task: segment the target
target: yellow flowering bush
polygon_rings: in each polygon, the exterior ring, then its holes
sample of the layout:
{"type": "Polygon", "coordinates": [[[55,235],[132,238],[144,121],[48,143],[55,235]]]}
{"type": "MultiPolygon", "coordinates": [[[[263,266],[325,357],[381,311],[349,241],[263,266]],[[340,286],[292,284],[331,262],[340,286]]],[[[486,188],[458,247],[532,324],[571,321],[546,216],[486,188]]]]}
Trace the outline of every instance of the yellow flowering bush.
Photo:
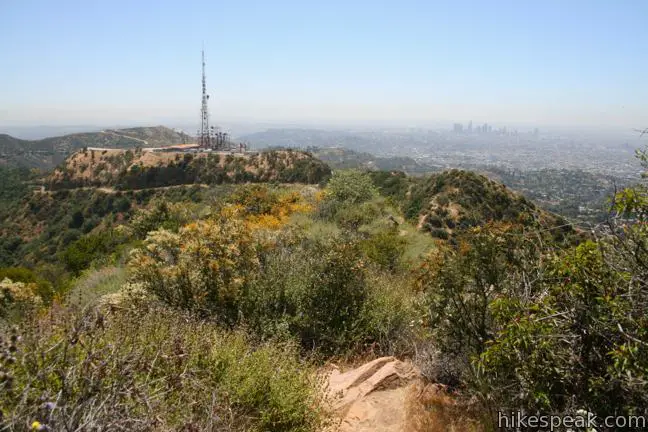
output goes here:
{"type": "Polygon", "coordinates": [[[231,323],[236,319],[238,304],[243,290],[259,266],[256,243],[243,221],[235,219],[197,221],[181,228],[177,234],[163,229],[149,233],[144,243],[144,247],[133,252],[129,264],[132,282],[138,283],[146,291],[154,294],[163,301],[173,306],[215,316],[223,322],[231,323]]]}
{"type": "Polygon", "coordinates": [[[228,202],[221,210],[221,215],[228,218],[235,217],[242,218],[246,223],[248,228],[253,231],[260,230],[277,230],[286,225],[292,215],[296,213],[307,213],[312,211],[313,207],[300,193],[293,191],[279,191],[271,189],[264,185],[251,185],[241,187],[229,197],[228,202]]]}
{"type": "Polygon", "coordinates": [[[279,196],[276,200],[268,209],[267,212],[260,214],[250,214],[245,218],[249,228],[253,230],[260,229],[266,229],[277,230],[284,226],[292,215],[296,213],[307,213],[312,211],[313,207],[305,201],[299,193],[293,192],[279,196]]]}
{"type": "Polygon", "coordinates": [[[23,311],[27,309],[39,306],[43,303],[39,295],[36,294],[37,284],[33,283],[14,282],[7,277],[0,282],[0,317],[5,317],[9,314],[11,310],[23,311]]]}

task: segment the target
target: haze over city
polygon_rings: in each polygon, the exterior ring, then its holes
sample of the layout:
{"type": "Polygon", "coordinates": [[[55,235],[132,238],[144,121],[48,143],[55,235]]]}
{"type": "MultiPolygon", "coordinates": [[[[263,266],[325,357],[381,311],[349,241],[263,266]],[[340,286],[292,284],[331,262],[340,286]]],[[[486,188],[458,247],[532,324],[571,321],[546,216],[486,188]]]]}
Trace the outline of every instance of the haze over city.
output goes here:
{"type": "Polygon", "coordinates": [[[648,61],[642,53],[647,36],[648,3],[640,1],[556,1],[534,2],[490,1],[312,2],[284,1],[157,2],[151,1],[120,2],[42,1],[6,2],[2,7],[3,25],[0,29],[0,47],[6,67],[0,68],[0,127],[50,125],[170,124],[191,123],[198,119],[200,91],[200,49],[205,44],[211,115],[215,122],[232,123],[448,127],[457,122],[533,128],[537,126],[629,130],[648,125],[648,84],[643,77],[648,61]]]}

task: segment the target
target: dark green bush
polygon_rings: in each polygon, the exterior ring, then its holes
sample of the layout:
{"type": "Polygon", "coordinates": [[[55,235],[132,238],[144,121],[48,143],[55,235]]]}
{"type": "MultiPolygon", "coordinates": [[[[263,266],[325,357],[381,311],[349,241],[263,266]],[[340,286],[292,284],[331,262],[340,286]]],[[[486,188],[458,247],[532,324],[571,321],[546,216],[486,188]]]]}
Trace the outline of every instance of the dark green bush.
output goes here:
{"type": "Polygon", "coordinates": [[[441,228],[432,228],[431,227],[430,232],[432,236],[433,237],[441,239],[446,240],[450,237],[448,233],[445,229],[441,228]]]}
{"type": "Polygon", "coordinates": [[[397,229],[390,229],[380,231],[371,235],[360,243],[360,247],[365,256],[371,261],[377,264],[383,269],[393,273],[400,269],[401,265],[401,261],[406,247],[406,242],[404,238],[400,236],[397,229]]]}
{"type": "MultiPolygon", "coordinates": [[[[361,245],[337,237],[324,240],[294,239],[283,245],[267,252],[262,258],[262,270],[245,298],[243,310],[246,324],[262,337],[273,337],[279,334],[296,337],[301,343],[302,349],[323,355],[340,354],[361,350],[373,344],[376,351],[391,355],[409,329],[414,313],[411,301],[413,297],[403,279],[397,280],[366,266],[362,257],[361,245]]],[[[398,248],[389,240],[390,245],[381,250],[391,252],[393,247],[398,248]]]]}
{"type": "Polygon", "coordinates": [[[296,335],[305,349],[327,353],[340,352],[349,348],[356,342],[357,330],[367,296],[367,288],[358,245],[338,241],[311,242],[306,240],[299,245],[269,252],[263,260],[263,270],[258,279],[253,285],[245,302],[246,318],[250,325],[262,334],[269,335],[283,327],[284,331],[296,335]]]}
{"type": "Polygon", "coordinates": [[[439,216],[435,214],[431,214],[426,220],[426,221],[430,227],[435,228],[439,228],[443,227],[443,220],[439,216]]]}
{"type": "Polygon", "coordinates": [[[513,296],[498,299],[491,304],[497,336],[486,348],[476,363],[480,373],[480,384],[492,394],[493,400],[507,406],[555,412],[567,412],[584,408],[600,417],[612,415],[645,415],[648,399],[640,384],[648,375],[648,351],[645,342],[648,338],[644,325],[646,318],[644,309],[648,296],[644,287],[635,284],[631,300],[627,295],[629,281],[606,261],[614,256],[614,251],[609,249],[604,253],[599,244],[585,243],[550,262],[546,269],[547,281],[542,298],[528,298],[513,296]]]}
{"type": "Polygon", "coordinates": [[[81,274],[81,271],[89,267],[91,263],[100,258],[105,257],[114,251],[117,245],[124,241],[124,237],[116,232],[110,230],[99,233],[86,235],[75,241],[63,251],[61,258],[66,268],[75,275],[81,274]]]}

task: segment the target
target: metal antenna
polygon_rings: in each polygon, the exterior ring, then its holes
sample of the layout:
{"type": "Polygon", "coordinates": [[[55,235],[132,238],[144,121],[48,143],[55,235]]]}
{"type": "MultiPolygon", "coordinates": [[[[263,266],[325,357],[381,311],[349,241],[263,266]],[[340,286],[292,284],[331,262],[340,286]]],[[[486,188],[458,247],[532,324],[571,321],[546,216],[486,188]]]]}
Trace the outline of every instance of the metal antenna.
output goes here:
{"type": "Polygon", "coordinates": [[[199,140],[200,147],[205,148],[211,148],[211,136],[210,134],[209,123],[208,102],[209,96],[206,89],[205,61],[204,50],[204,43],[203,41],[202,58],[202,94],[201,117],[201,128],[199,140]]]}
{"type": "Polygon", "coordinates": [[[223,151],[233,151],[237,149],[242,152],[247,151],[247,146],[234,143],[228,133],[223,132],[217,127],[209,126],[209,120],[208,103],[209,95],[207,94],[205,65],[204,43],[203,41],[202,56],[202,94],[201,117],[201,128],[199,132],[198,142],[201,149],[207,149],[223,151]]]}

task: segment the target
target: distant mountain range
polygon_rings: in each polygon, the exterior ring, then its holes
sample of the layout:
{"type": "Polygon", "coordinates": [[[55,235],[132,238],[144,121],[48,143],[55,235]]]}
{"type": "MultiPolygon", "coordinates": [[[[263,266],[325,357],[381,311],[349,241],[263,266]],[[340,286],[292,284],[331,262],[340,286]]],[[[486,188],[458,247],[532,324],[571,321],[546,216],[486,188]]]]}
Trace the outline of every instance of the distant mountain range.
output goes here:
{"type": "Polygon", "coordinates": [[[178,144],[194,140],[187,134],[162,126],[154,127],[141,127],[93,132],[78,133],[36,140],[27,140],[15,138],[6,134],[0,134],[0,164],[48,170],[63,162],[68,155],[85,147],[98,147],[116,149],[143,147],[154,147],[178,144]]]}

